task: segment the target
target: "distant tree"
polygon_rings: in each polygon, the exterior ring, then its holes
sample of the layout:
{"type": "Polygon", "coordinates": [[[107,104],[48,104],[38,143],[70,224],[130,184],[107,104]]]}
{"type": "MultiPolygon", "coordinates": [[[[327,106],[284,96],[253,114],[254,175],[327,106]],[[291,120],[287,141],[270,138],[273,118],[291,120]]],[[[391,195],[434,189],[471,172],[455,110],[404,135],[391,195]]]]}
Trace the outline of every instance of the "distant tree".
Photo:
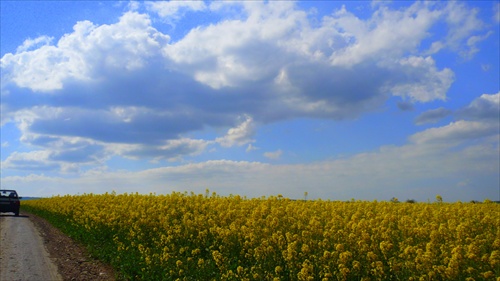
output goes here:
{"type": "Polygon", "coordinates": [[[441,195],[437,194],[439,195],[436,195],[436,199],[438,203],[442,203],[443,201],[443,197],[442,199],[441,195]]]}
{"type": "Polygon", "coordinates": [[[394,203],[398,203],[401,202],[397,199],[399,198],[394,197],[392,198],[391,198],[390,202],[394,203]]]}
{"type": "Polygon", "coordinates": [[[406,203],[416,203],[416,200],[412,199],[408,199],[407,198],[406,203]]]}

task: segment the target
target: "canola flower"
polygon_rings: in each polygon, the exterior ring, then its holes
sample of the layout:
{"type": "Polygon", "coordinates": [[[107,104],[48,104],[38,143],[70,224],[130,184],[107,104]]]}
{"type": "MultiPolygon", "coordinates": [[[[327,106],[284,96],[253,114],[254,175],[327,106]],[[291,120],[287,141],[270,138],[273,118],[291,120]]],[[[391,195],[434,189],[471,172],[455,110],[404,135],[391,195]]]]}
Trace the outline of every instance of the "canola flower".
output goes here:
{"type": "Polygon", "coordinates": [[[204,195],[175,192],[169,195],[109,194],[97,195],[61,196],[24,202],[23,208],[46,218],[72,237],[87,245],[92,254],[114,266],[120,274],[120,279],[131,280],[495,280],[500,281],[500,204],[437,203],[337,202],[318,200],[289,200],[280,196],[276,197],[249,199],[238,196],[222,197],[208,192],[204,195]]]}

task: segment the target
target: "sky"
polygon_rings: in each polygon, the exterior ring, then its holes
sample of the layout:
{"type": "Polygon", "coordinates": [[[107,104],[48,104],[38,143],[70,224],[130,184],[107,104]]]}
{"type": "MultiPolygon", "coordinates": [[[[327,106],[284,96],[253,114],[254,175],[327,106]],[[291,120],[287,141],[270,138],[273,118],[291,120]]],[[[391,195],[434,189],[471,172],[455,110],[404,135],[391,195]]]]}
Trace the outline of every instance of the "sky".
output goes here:
{"type": "Polygon", "coordinates": [[[115,192],[168,194],[174,192],[205,193],[206,189],[223,196],[236,195],[255,197],[278,195],[295,199],[362,200],[414,199],[419,202],[435,201],[438,194],[446,201],[500,200],[500,1],[444,1],[440,2],[380,1],[265,1],[121,2],[105,1],[1,1],[1,188],[16,189],[23,196],[50,196],[54,195],[115,192]]]}

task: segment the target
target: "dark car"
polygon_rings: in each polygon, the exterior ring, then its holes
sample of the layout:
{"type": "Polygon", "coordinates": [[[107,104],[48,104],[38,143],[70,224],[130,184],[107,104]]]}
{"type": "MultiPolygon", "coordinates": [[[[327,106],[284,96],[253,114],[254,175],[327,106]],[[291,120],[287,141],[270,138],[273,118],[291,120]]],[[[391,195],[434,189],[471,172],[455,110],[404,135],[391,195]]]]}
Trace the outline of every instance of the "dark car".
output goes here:
{"type": "Polygon", "coordinates": [[[20,198],[15,190],[0,190],[0,213],[12,212],[13,213],[17,216],[19,216],[20,206],[20,200],[18,200],[22,198],[21,196],[20,198]]]}

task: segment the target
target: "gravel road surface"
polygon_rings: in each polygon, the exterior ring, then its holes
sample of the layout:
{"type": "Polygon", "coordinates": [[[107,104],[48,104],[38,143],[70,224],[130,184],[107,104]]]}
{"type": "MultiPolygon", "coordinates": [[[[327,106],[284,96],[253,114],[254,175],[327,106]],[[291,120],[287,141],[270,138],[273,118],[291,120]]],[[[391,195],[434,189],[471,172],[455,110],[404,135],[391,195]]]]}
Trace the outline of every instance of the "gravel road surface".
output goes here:
{"type": "MultiPolygon", "coordinates": [[[[89,255],[85,248],[66,235],[39,216],[21,211],[21,216],[16,217],[5,214],[0,214],[0,281],[13,280],[27,280],[46,281],[58,280],[69,281],[115,281],[116,274],[112,267],[97,260],[89,255]],[[43,256],[47,265],[40,266],[42,274],[31,267],[33,256],[43,256]],[[59,276],[55,273],[52,261],[56,264],[59,276]],[[47,249],[51,258],[47,258],[47,249]],[[24,232],[32,234],[25,236],[24,232]],[[36,246],[30,245],[35,241],[36,246]]],[[[43,263],[37,260],[36,264],[43,263]]]]}
{"type": "Polygon", "coordinates": [[[63,280],[61,276],[58,274],[57,267],[50,258],[39,232],[35,227],[32,221],[26,216],[9,216],[4,214],[0,216],[0,280],[5,281],[16,280],[29,281],[27,280],[42,281],[52,281],[63,280]]]}

